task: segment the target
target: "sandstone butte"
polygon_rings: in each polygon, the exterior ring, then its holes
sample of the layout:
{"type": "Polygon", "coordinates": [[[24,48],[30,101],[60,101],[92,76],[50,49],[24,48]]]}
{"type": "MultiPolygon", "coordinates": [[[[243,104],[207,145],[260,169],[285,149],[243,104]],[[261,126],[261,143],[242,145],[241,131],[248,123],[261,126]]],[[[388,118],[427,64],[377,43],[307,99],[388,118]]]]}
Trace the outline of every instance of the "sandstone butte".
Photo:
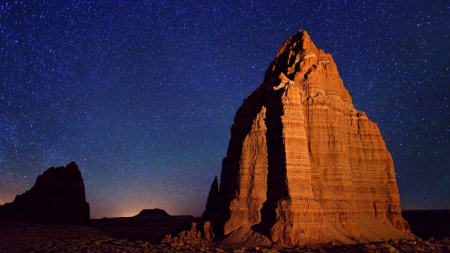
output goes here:
{"type": "Polygon", "coordinates": [[[393,161],[376,123],[370,121],[365,113],[354,108],[351,97],[343,84],[332,56],[315,46],[306,31],[301,30],[285,41],[266,71],[263,83],[246,99],[236,113],[232,127],[227,155],[223,160],[220,187],[215,177],[202,219],[212,221],[217,233],[223,236],[223,243],[274,244],[288,246],[309,246],[325,244],[349,244],[413,238],[408,223],[402,218],[399,194],[395,177],[393,161]]]}
{"type": "Polygon", "coordinates": [[[89,208],[89,203],[86,202],[85,193],[85,188],[81,173],[75,162],[72,162],[65,167],[50,168],[41,175],[39,175],[33,187],[21,195],[17,195],[13,202],[0,206],[0,216],[6,220],[35,223],[50,224],[88,225],[90,219],[89,208]]]}

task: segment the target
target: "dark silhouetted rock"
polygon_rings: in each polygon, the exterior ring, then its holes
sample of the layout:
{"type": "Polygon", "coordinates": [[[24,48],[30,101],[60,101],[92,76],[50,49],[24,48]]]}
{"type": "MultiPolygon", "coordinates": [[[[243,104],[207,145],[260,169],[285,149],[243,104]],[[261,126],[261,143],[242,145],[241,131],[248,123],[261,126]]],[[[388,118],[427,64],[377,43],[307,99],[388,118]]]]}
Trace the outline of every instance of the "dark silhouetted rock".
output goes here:
{"type": "Polygon", "coordinates": [[[218,227],[230,243],[242,241],[266,244],[268,240],[281,245],[298,246],[334,243],[345,244],[414,237],[410,233],[408,223],[402,218],[399,195],[395,177],[393,160],[376,124],[370,121],[365,113],[354,108],[351,97],[343,84],[332,56],[314,45],[306,31],[300,31],[284,43],[266,72],[263,83],[246,99],[236,113],[226,156],[223,160],[219,192],[212,188],[203,218],[212,221],[214,228],[218,227]]]}
{"type": "Polygon", "coordinates": [[[89,210],[89,205],[86,201],[85,194],[85,186],[80,172],[75,162],[72,162],[65,167],[50,168],[41,175],[39,175],[33,187],[21,195],[17,195],[13,202],[0,206],[0,216],[7,220],[21,222],[57,224],[84,225],[88,224],[90,219],[89,210]]]}
{"type": "Polygon", "coordinates": [[[171,217],[166,211],[161,209],[156,208],[154,209],[145,209],[135,216],[132,218],[147,219],[156,219],[165,218],[169,218],[171,217]]]}
{"type": "Polygon", "coordinates": [[[203,214],[202,219],[208,221],[215,220],[215,217],[210,216],[216,213],[212,211],[215,210],[213,209],[219,205],[220,205],[219,188],[217,175],[214,179],[212,185],[211,183],[211,188],[208,196],[207,201],[206,209],[203,214]]]}

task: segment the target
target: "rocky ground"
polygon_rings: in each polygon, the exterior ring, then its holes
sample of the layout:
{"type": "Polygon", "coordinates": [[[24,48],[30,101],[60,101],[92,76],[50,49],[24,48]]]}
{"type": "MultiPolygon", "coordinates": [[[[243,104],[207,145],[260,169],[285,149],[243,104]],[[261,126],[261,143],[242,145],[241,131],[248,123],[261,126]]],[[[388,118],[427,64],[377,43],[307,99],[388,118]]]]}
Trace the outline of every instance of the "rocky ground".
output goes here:
{"type": "Polygon", "coordinates": [[[172,216],[168,215],[167,217],[160,217],[138,218],[134,217],[128,218],[112,218],[94,219],[90,221],[90,226],[107,234],[119,239],[126,239],[129,241],[145,241],[154,244],[159,243],[162,241],[166,234],[180,232],[189,228],[188,225],[192,222],[200,222],[201,218],[190,216],[172,216]]]}
{"type": "Polygon", "coordinates": [[[44,225],[9,222],[0,218],[0,252],[268,252],[353,252],[385,252],[389,253],[400,252],[450,252],[450,210],[437,212],[417,211],[411,211],[411,213],[404,213],[409,219],[413,233],[424,239],[382,242],[363,245],[339,246],[326,246],[315,249],[304,248],[282,249],[275,247],[232,247],[199,241],[188,241],[170,244],[152,243],[153,239],[160,239],[161,235],[172,228],[180,228],[182,221],[192,221],[193,217],[179,217],[165,221],[158,219],[157,221],[145,220],[138,222],[131,219],[114,219],[91,221],[91,226],[78,226],[44,225]]]}
{"type": "Polygon", "coordinates": [[[262,247],[250,248],[241,247],[235,248],[230,248],[218,245],[206,243],[184,244],[180,245],[160,244],[152,244],[148,242],[138,241],[129,241],[125,239],[118,239],[111,236],[106,233],[91,227],[75,226],[34,225],[19,223],[9,223],[0,225],[0,252],[387,252],[391,253],[396,252],[450,252],[450,237],[444,238],[437,240],[433,238],[426,240],[421,239],[408,241],[374,243],[366,245],[359,245],[335,247],[328,246],[318,249],[299,248],[289,249],[282,249],[262,247]]]}

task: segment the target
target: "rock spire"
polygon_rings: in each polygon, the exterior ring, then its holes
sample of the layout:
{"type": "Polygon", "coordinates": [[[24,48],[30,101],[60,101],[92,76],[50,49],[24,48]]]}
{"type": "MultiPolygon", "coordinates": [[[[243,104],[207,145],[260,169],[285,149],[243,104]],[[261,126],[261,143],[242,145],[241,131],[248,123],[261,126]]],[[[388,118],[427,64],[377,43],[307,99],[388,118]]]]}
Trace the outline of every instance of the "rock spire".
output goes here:
{"type": "Polygon", "coordinates": [[[263,83],[246,99],[236,113],[226,156],[223,161],[219,190],[217,192],[217,177],[213,182],[203,218],[212,221],[229,242],[277,243],[290,246],[314,245],[331,243],[344,244],[414,237],[410,234],[408,224],[401,216],[400,199],[395,177],[393,161],[376,123],[370,121],[364,112],[356,110],[339,74],[335,63],[331,55],[316,47],[306,31],[301,30],[284,42],[265,74],[263,83]]]}

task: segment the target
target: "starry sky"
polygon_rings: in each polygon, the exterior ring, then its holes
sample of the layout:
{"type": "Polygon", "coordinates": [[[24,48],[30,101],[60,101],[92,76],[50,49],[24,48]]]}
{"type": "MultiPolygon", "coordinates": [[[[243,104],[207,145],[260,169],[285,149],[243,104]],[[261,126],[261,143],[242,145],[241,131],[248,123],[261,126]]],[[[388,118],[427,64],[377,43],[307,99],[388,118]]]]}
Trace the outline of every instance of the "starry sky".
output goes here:
{"type": "Polygon", "coordinates": [[[353,99],[355,108],[366,112],[371,120],[377,123],[393,157],[403,209],[450,209],[450,3],[441,0],[321,1],[182,1],[23,1],[14,0],[0,2],[0,204],[11,202],[15,196],[32,187],[38,175],[51,166],[63,166],[75,160],[82,171],[92,218],[136,215],[143,208],[163,208],[170,214],[188,214],[200,216],[204,209],[210,185],[215,175],[220,175],[222,159],[226,154],[234,114],[243,101],[263,80],[264,73],[283,41],[301,29],[306,29],[318,47],[333,55],[345,85],[353,99]]]}

